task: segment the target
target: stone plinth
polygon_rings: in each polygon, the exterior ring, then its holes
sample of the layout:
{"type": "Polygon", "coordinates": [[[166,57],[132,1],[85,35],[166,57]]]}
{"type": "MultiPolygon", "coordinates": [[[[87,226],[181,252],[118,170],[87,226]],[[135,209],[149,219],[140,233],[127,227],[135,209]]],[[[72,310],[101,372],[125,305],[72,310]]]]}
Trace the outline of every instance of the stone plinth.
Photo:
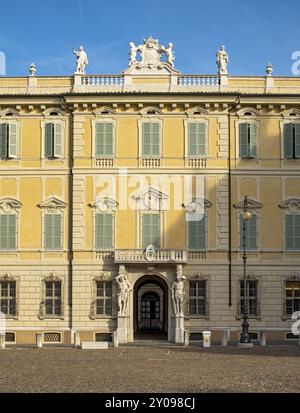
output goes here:
{"type": "Polygon", "coordinates": [[[108,342],[82,342],[81,347],[83,349],[108,349],[108,342]]]}
{"type": "Polygon", "coordinates": [[[229,339],[230,341],[230,330],[222,330],[222,346],[227,346],[228,344],[229,339]]]}
{"type": "Polygon", "coordinates": [[[80,337],[80,333],[78,332],[76,332],[75,335],[75,347],[80,347],[81,345],[80,337]]]}
{"type": "Polygon", "coordinates": [[[127,343],[128,341],[128,318],[127,316],[119,315],[118,314],[117,323],[118,343],[122,344],[123,343],[127,343]]]}
{"type": "Polygon", "coordinates": [[[182,315],[176,315],[175,334],[175,340],[174,340],[176,344],[184,344],[185,340],[184,323],[184,316],[182,315]]]}
{"type": "Polygon", "coordinates": [[[253,348],[253,343],[242,343],[238,342],[238,346],[239,348],[243,348],[247,349],[249,348],[253,348]]]}
{"type": "Polygon", "coordinates": [[[6,342],[5,338],[5,334],[0,334],[0,349],[5,349],[6,342]]]}
{"type": "Polygon", "coordinates": [[[38,348],[42,348],[43,346],[42,334],[41,333],[37,333],[39,334],[36,334],[36,347],[38,348]]]}

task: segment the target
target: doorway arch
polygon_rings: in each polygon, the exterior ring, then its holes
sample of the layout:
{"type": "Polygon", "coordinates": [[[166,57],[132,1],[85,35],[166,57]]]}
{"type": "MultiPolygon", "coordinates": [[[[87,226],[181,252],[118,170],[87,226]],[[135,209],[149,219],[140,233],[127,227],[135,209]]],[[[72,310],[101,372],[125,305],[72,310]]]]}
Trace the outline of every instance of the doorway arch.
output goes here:
{"type": "Polygon", "coordinates": [[[137,336],[141,338],[161,335],[164,336],[168,333],[168,286],[165,280],[161,277],[157,275],[144,275],[135,282],[134,289],[134,306],[133,310],[134,320],[134,336],[137,336]]]}

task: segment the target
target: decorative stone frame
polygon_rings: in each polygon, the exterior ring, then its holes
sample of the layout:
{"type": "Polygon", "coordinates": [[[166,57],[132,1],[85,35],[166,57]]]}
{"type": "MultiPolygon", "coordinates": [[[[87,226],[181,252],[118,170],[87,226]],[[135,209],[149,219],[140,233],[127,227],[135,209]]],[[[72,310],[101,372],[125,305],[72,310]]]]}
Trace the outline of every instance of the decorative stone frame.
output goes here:
{"type": "Polygon", "coordinates": [[[98,198],[93,202],[88,205],[93,209],[93,252],[95,253],[99,251],[96,247],[96,230],[95,221],[97,213],[105,214],[112,214],[112,250],[104,250],[107,251],[113,251],[115,248],[115,242],[116,236],[115,232],[117,227],[116,222],[116,212],[118,205],[117,201],[108,197],[103,198],[98,198]]]}
{"type": "Polygon", "coordinates": [[[138,147],[139,159],[151,159],[156,158],[160,159],[163,158],[163,137],[164,119],[159,115],[163,113],[156,108],[152,108],[147,107],[149,108],[144,108],[140,113],[142,117],[138,119],[138,127],[139,143],[138,147]],[[145,123],[159,123],[160,127],[159,128],[159,138],[160,146],[159,155],[157,156],[144,156],[142,153],[143,144],[142,146],[143,134],[143,124],[145,123]],[[154,114],[145,114],[150,110],[156,111],[156,113],[154,114]]]}
{"type": "Polygon", "coordinates": [[[210,318],[210,299],[209,301],[210,293],[210,277],[206,276],[207,275],[202,275],[199,273],[195,273],[193,274],[189,274],[191,275],[186,274],[187,278],[185,282],[186,284],[186,295],[185,293],[186,299],[186,305],[185,303],[186,312],[187,316],[185,316],[185,319],[189,319],[193,320],[196,319],[200,319],[209,320],[210,318]],[[204,315],[196,315],[190,314],[189,302],[190,298],[190,282],[196,282],[198,281],[205,281],[205,296],[206,310],[206,314],[204,315]]]}
{"type": "Polygon", "coordinates": [[[22,123],[20,119],[19,120],[20,115],[19,113],[12,109],[9,108],[2,111],[0,111],[0,124],[12,124],[16,125],[16,156],[14,157],[0,158],[0,161],[20,161],[21,147],[22,135],[21,137],[22,127],[22,123]],[[7,115],[11,114],[11,116],[7,115]]]}
{"type": "Polygon", "coordinates": [[[41,297],[38,315],[37,315],[40,320],[64,320],[65,318],[65,304],[66,300],[65,283],[65,278],[57,275],[53,272],[46,276],[41,279],[41,297]],[[60,316],[50,315],[46,315],[45,301],[46,299],[46,282],[61,282],[61,314],[60,316]]]}
{"type": "Polygon", "coordinates": [[[240,110],[237,113],[238,120],[235,121],[235,125],[236,143],[235,147],[236,147],[235,159],[237,160],[246,161],[249,159],[245,158],[240,158],[239,132],[239,125],[244,123],[255,124],[256,126],[256,157],[248,160],[253,160],[258,161],[260,158],[260,124],[259,120],[260,112],[252,107],[248,107],[240,110]],[[251,115],[246,115],[246,113],[251,113],[251,115]]]}
{"type": "Polygon", "coordinates": [[[59,251],[60,252],[64,250],[65,219],[65,215],[64,211],[67,206],[67,203],[61,200],[53,194],[37,206],[42,209],[42,231],[41,235],[42,239],[41,246],[42,244],[42,251],[48,253],[55,252],[59,251]],[[58,250],[51,250],[45,249],[45,215],[59,215],[62,217],[61,232],[61,248],[58,250]]]}
{"type": "Polygon", "coordinates": [[[65,112],[59,108],[53,107],[54,108],[49,108],[44,111],[43,114],[44,119],[41,122],[42,139],[41,144],[41,159],[45,161],[60,160],[65,160],[66,156],[65,157],[66,151],[66,141],[67,143],[66,134],[66,119],[65,112]],[[45,125],[49,123],[60,124],[62,128],[62,156],[55,158],[49,158],[45,157],[45,125]],[[51,113],[55,113],[55,111],[59,115],[51,115],[51,113]]]}
{"type": "MultiPolygon", "coordinates": [[[[263,208],[263,204],[253,199],[249,198],[248,199],[248,209],[251,213],[255,213],[257,218],[256,219],[256,230],[257,244],[257,248],[255,249],[246,249],[248,253],[255,252],[253,253],[258,252],[261,248],[261,232],[260,228],[261,216],[261,209],[263,208]]],[[[240,247],[241,243],[240,222],[240,218],[243,212],[244,204],[244,199],[243,199],[238,202],[239,203],[234,204],[234,209],[235,207],[237,211],[236,214],[236,218],[238,225],[237,224],[238,232],[238,240],[237,251],[240,252],[243,250],[240,247]]]]}
{"type": "Polygon", "coordinates": [[[282,295],[281,293],[282,299],[282,317],[281,317],[283,321],[292,320],[291,315],[287,315],[285,310],[286,298],[285,290],[286,288],[286,282],[300,282],[300,272],[299,274],[296,270],[294,273],[293,271],[290,275],[282,277],[282,295]]]}
{"type": "MultiPolygon", "coordinates": [[[[261,320],[261,303],[262,279],[261,277],[251,273],[250,272],[247,276],[247,281],[256,281],[257,285],[257,314],[255,315],[248,315],[249,320],[250,319],[257,320],[261,320]]],[[[245,280],[244,279],[243,276],[239,275],[236,278],[236,304],[237,302],[236,311],[236,319],[240,321],[243,317],[243,313],[242,315],[240,309],[241,299],[240,292],[241,282],[245,280]]]]}
{"type": "Polygon", "coordinates": [[[296,253],[300,251],[300,250],[296,249],[297,250],[288,250],[286,244],[286,232],[285,217],[288,215],[300,215],[300,198],[287,198],[283,203],[279,205],[279,209],[280,207],[282,211],[283,233],[284,249],[284,251],[290,253],[296,252],[296,253]]]}
{"type": "Polygon", "coordinates": [[[104,319],[108,319],[108,320],[116,318],[117,314],[117,305],[116,307],[117,299],[117,291],[115,283],[115,276],[109,272],[102,272],[95,277],[91,277],[91,283],[92,299],[90,308],[89,317],[91,320],[104,319]],[[97,292],[97,282],[112,282],[112,315],[105,315],[97,314],[96,310],[97,292]]]}
{"type": "Polygon", "coordinates": [[[92,146],[91,144],[92,152],[92,159],[100,158],[103,159],[115,159],[117,151],[117,121],[116,112],[110,108],[105,106],[98,109],[93,112],[94,116],[91,120],[92,136],[92,146]],[[113,126],[113,154],[109,155],[101,156],[96,155],[96,123],[111,123],[113,126]]]}
{"type": "Polygon", "coordinates": [[[188,118],[184,120],[185,140],[185,146],[184,153],[185,159],[195,158],[199,159],[200,158],[209,158],[209,120],[208,116],[209,112],[200,107],[195,107],[185,111],[188,118]],[[188,128],[190,123],[196,123],[205,124],[205,154],[197,156],[190,156],[188,152],[188,140],[189,136],[188,132],[188,128]]]}
{"type": "Polygon", "coordinates": [[[281,160],[290,161],[296,160],[297,161],[299,159],[288,159],[284,157],[284,126],[287,124],[300,124],[300,112],[298,109],[292,108],[287,110],[283,111],[282,116],[282,120],[280,120],[280,134],[281,140],[280,138],[281,144],[280,143],[281,156],[281,160]],[[291,114],[295,114],[295,116],[291,116],[291,114]]]}
{"type": "Polygon", "coordinates": [[[0,215],[15,215],[16,217],[16,247],[15,249],[7,250],[0,250],[0,252],[14,252],[19,250],[19,238],[18,234],[20,233],[20,218],[21,212],[20,212],[22,205],[19,201],[14,198],[5,197],[5,198],[0,199],[0,215]]]}
{"type": "Polygon", "coordinates": [[[164,238],[166,223],[166,213],[167,207],[166,203],[169,198],[170,197],[157,189],[153,187],[149,187],[136,194],[132,195],[132,198],[136,200],[136,209],[137,213],[136,218],[136,244],[138,249],[143,249],[142,242],[143,237],[142,232],[142,217],[143,213],[151,213],[155,214],[159,213],[160,217],[160,249],[163,249],[164,243],[164,238]]]}
{"type": "Polygon", "coordinates": [[[15,282],[16,284],[16,299],[15,297],[16,303],[16,310],[15,315],[5,315],[6,320],[7,319],[14,320],[18,320],[19,316],[19,301],[20,303],[19,296],[20,298],[19,289],[20,291],[19,284],[20,282],[19,277],[13,276],[9,273],[4,273],[6,274],[0,275],[0,282],[15,282]]]}
{"type": "Polygon", "coordinates": [[[192,200],[187,203],[183,204],[184,209],[185,208],[186,212],[186,245],[188,250],[191,251],[195,251],[193,250],[189,250],[188,245],[188,239],[189,235],[188,230],[188,224],[189,220],[187,218],[188,214],[198,213],[203,212],[203,214],[206,218],[205,239],[205,244],[206,246],[205,251],[208,250],[210,238],[209,237],[208,225],[210,217],[210,211],[213,204],[207,199],[193,198],[192,200]]]}

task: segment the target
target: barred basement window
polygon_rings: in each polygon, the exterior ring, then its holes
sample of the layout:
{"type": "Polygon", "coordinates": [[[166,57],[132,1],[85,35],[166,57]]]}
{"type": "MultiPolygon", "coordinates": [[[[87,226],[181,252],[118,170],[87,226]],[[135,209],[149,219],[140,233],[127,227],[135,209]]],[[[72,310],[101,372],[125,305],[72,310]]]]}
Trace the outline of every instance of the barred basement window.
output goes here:
{"type": "Polygon", "coordinates": [[[62,341],[62,337],[61,333],[54,332],[50,332],[48,333],[44,333],[43,336],[43,342],[46,343],[50,343],[48,344],[55,343],[61,343],[62,341]]]}
{"type": "Polygon", "coordinates": [[[5,339],[6,343],[15,343],[16,341],[16,334],[12,332],[6,332],[5,335],[5,339]]]}
{"type": "Polygon", "coordinates": [[[47,281],[45,282],[46,286],[45,309],[45,315],[48,316],[61,316],[62,314],[62,299],[61,282],[59,281],[47,281]]]}
{"type": "Polygon", "coordinates": [[[285,333],[285,340],[289,341],[292,340],[298,340],[298,336],[295,336],[293,333],[289,332],[290,333],[285,333]]]}
{"type": "MultiPolygon", "coordinates": [[[[247,312],[249,316],[257,316],[258,314],[258,302],[257,298],[258,296],[257,285],[257,281],[255,280],[248,280],[246,284],[247,288],[246,294],[247,300],[247,312]]],[[[245,297],[244,286],[244,281],[240,281],[240,315],[244,314],[245,297]]]]}
{"type": "Polygon", "coordinates": [[[112,342],[112,333],[95,333],[95,341],[98,342],[112,342]]]}
{"type": "Polygon", "coordinates": [[[300,310],[300,281],[296,282],[292,281],[288,281],[286,282],[285,293],[285,313],[290,316],[295,312],[300,310]]]}
{"type": "Polygon", "coordinates": [[[111,316],[112,314],[112,282],[97,281],[96,284],[97,295],[96,300],[96,314],[98,315],[102,315],[111,316]]]}
{"type": "MultiPolygon", "coordinates": [[[[257,332],[249,332],[249,337],[250,335],[251,340],[256,341],[259,339],[259,333],[257,332]]],[[[240,336],[241,338],[241,334],[242,334],[240,331],[240,336]]]]}
{"type": "Polygon", "coordinates": [[[5,314],[7,316],[15,316],[16,314],[16,282],[14,281],[1,281],[0,284],[0,308],[1,312],[5,314]]]}
{"type": "Polygon", "coordinates": [[[189,282],[189,315],[205,316],[207,315],[206,292],[206,281],[205,280],[201,281],[189,282]]]}

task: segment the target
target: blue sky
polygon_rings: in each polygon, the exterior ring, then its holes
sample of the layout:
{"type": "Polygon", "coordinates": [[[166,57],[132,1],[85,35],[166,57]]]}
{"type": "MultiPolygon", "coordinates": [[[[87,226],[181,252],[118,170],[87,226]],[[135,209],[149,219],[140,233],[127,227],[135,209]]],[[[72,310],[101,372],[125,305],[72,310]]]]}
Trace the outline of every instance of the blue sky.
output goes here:
{"type": "Polygon", "coordinates": [[[292,63],[291,56],[294,51],[300,50],[300,0],[253,0],[249,1],[235,0],[215,0],[211,1],[195,0],[182,1],[174,0],[105,0],[53,0],[49,1],[33,0],[27,1],[16,0],[1,3],[0,50],[5,52],[7,61],[7,76],[27,75],[29,66],[32,62],[36,63],[39,75],[69,75],[74,72],[75,60],[71,50],[83,44],[88,54],[90,63],[86,73],[119,73],[127,67],[129,46],[129,40],[141,45],[143,38],[151,34],[165,44],[172,41],[176,55],[175,67],[184,73],[196,73],[207,74],[216,73],[215,54],[220,45],[225,45],[230,57],[229,72],[234,75],[264,75],[267,62],[271,61],[274,68],[274,75],[292,75],[291,70],[292,63]]]}

